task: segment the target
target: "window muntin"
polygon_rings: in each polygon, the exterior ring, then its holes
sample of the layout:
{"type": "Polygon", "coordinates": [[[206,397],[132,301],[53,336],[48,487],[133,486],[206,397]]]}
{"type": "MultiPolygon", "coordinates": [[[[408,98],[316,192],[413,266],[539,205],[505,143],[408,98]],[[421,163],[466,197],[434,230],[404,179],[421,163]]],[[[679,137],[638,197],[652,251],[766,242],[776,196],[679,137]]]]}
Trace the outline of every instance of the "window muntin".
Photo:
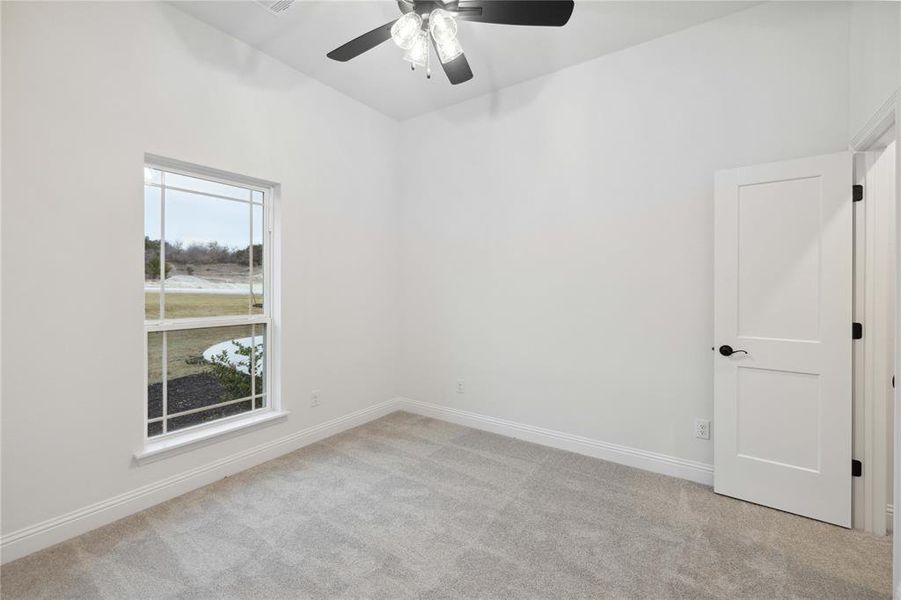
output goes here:
{"type": "Polygon", "coordinates": [[[268,203],[272,190],[230,181],[217,181],[185,172],[145,165],[145,321],[147,356],[146,438],[152,438],[268,407],[269,311],[263,295],[269,279],[268,203]]]}

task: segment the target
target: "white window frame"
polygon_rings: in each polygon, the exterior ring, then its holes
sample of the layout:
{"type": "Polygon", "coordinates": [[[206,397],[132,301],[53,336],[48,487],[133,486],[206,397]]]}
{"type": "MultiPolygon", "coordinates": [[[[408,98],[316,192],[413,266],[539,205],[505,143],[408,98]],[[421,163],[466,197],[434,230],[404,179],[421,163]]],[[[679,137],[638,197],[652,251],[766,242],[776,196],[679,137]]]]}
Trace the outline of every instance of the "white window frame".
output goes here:
{"type": "MultiPolygon", "coordinates": [[[[161,300],[160,315],[164,318],[144,319],[144,374],[142,428],[143,449],[134,455],[138,463],[185,449],[197,443],[227,434],[284,418],[288,413],[282,410],[280,390],[280,304],[279,281],[271,275],[279,272],[279,254],[275,243],[279,188],[278,184],[153,155],[145,154],[144,167],[160,170],[162,178],[160,184],[144,182],[161,190],[161,215],[160,232],[161,240],[165,240],[165,189],[173,189],[234,202],[242,200],[165,185],[165,173],[171,173],[249,189],[263,193],[263,308],[261,314],[167,319],[163,311],[165,277],[160,277],[161,300]],[[162,416],[149,419],[148,370],[149,351],[148,340],[151,333],[188,330],[192,329],[250,325],[264,325],[265,329],[263,396],[266,402],[264,407],[172,431],[166,431],[167,418],[192,412],[184,411],[168,416],[165,393],[163,399],[162,416]],[[148,424],[162,420],[164,433],[148,437],[148,424]]],[[[203,410],[249,400],[245,398],[204,407],[203,410]]],[[[161,275],[165,268],[165,244],[161,243],[161,275]]],[[[164,339],[162,361],[165,367],[166,345],[164,339]]],[[[256,397],[250,397],[251,406],[255,407],[256,397]]],[[[253,243],[253,233],[251,228],[251,248],[253,243]]],[[[165,387],[165,368],[162,375],[165,387]]]]}

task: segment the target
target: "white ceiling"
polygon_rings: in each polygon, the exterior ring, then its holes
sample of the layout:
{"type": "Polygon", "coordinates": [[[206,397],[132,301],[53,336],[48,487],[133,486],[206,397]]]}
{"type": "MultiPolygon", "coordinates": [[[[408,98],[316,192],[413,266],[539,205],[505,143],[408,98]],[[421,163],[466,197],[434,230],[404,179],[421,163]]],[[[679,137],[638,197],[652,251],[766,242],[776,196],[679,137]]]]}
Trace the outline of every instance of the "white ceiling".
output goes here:
{"type": "Polygon", "coordinates": [[[475,97],[743,9],[758,2],[714,1],[619,1],[575,0],[575,9],[569,23],[561,28],[523,27],[460,22],[458,35],[474,73],[473,80],[451,87],[436,61],[432,79],[427,81],[421,69],[413,73],[401,57],[402,51],[389,41],[344,64],[328,59],[325,53],[362,34],[401,15],[395,0],[299,0],[288,10],[276,16],[251,0],[190,0],[171,3],[177,8],[239,39],[298,70],[394,118],[402,120],[475,97]]]}

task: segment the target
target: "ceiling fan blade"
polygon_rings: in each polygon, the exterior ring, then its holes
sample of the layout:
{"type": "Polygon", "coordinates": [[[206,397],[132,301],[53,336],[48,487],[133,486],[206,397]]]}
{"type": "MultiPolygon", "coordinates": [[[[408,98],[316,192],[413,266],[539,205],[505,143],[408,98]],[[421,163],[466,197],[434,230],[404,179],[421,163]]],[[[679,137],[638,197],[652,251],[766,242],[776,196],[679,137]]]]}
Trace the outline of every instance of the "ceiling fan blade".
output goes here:
{"type": "Polygon", "coordinates": [[[345,62],[371,49],[388,40],[391,36],[391,28],[395,21],[392,21],[388,23],[370,31],[350,41],[328,53],[327,57],[337,61],[345,62]]]}
{"type": "Polygon", "coordinates": [[[458,19],[477,22],[513,25],[540,26],[562,26],[567,23],[574,9],[574,0],[459,0],[458,7],[458,12],[454,13],[458,19]]]}
{"type": "Polygon", "coordinates": [[[473,73],[468,62],[464,54],[460,54],[458,57],[447,63],[442,63],[442,66],[451,84],[456,85],[467,81],[473,78],[473,73]]]}
{"type": "MultiPolygon", "coordinates": [[[[443,69],[449,80],[452,85],[456,85],[467,81],[473,78],[473,74],[465,54],[461,53],[458,57],[446,63],[441,63],[443,69]]],[[[433,37],[432,44],[436,54],[438,54],[437,46],[433,37]]]]}

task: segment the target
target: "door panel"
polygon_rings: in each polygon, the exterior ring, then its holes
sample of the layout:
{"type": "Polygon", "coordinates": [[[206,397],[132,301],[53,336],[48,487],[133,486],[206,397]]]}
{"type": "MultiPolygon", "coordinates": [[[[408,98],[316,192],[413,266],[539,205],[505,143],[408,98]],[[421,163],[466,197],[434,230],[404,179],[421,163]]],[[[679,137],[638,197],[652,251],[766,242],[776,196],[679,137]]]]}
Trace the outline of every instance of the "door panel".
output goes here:
{"type": "Polygon", "coordinates": [[[787,338],[803,340],[818,339],[820,246],[819,233],[819,207],[820,183],[817,177],[794,180],[745,185],[738,188],[738,257],[739,280],[738,285],[739,333],[744,336],[767,338],[787,338]],[[783,260],[785,256],[794,257],[792,261],[783,260]]]}
{"type": "Polygon", "coordinates": [[[774,463],[788,467],[819,471],[819,446],[820,381],[818,375],[814,374],[766,369],[739,367],[737,391],[737,453],[740,458],[774,463]],[[777,420],[772,415],[782,415],[777,420]]]}
{"type": "Polygon", "coordinates": [[[715,343],[747,351],[726,357],[714,352],[715,436],[715,490],[720,493],[850,527],[851,395],[851,300],[852,270],[851,154],[842,153],[718,172],[716,178],[715,233],[715,343]]]}

